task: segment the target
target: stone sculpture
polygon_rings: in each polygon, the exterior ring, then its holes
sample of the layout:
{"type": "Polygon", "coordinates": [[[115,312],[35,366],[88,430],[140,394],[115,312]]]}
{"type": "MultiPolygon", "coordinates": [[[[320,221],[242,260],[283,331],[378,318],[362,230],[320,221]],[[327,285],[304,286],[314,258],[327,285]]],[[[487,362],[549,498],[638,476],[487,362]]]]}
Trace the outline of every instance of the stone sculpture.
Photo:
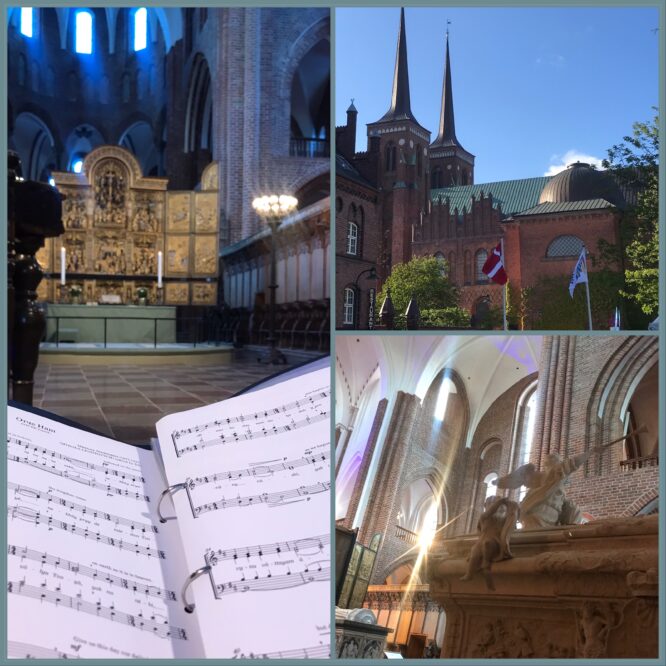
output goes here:
{"type": "Polygon", "coordinates": [[[529,489],[520,503],[521,521],[525,529],[550,527],[560,525],[568,525],[582,522],[580,510],[573,501],[567,499],[564,492],[564,485],[568,477],[585,463],[592,456],[603,452],[609,447],[647,429],[642,428],[601,446],[594,447],[578,455],[562,458],[556,453],[551,453],[546,456],[543,470],[539,470],[531,463],[523,465],[512,472],[496,480],[497,488],[516,489],[524,485],[529,489]]]}
{"type": "Polygon", "coordinates": [[[519,513],[519,504],[506,498],[491,497],[486,500],[485,509],[478,522],[479,538],[472,548],[466,573],[461,580],[469,580],[475,573],[480,571],[484,573],[487,587],[491,590],[495,589],[492,578],[491,569],[492,562],[498,561],[512,557],[509,541],[510,536],[515,529],[519,513]]]}

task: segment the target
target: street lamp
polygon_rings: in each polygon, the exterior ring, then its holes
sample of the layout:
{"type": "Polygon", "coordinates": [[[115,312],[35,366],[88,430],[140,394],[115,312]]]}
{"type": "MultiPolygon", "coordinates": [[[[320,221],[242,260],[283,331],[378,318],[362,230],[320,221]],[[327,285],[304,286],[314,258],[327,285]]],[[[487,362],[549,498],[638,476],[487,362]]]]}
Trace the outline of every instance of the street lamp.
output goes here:
{"type": "Polygon", "coordinates": [[[276,233],[283,219],[295,210],[299,200],[289,195],[268,195],[253,199],[252,206],[256,213],[267,223],[271,230],[271,268],[269,289],[270,293],[270,335],[268,339],[270,346],[264,357],[258,361],[270,364],[286,364],[286,358],[277,348],[277,340],[275,328],[276,298],[276,290],[278,286],[276,282],[276,233]]]}
{"type": "MultiPolygon", "coordinates": [[[[375,267],[373,265],[371,268],[361,271],[356,278],[353,283],[355,289],[355,293],[359,294],[359,307],[360,305],[360,294],[359,281],[362,276],[367,273],[368,275],[366,280],[370,282],[376,282],[378,278],[375,267]]],[[[368,318],[368,329],[374,329],[374,310],[375,306],[374,299],[374,293],[370,293],[370,298],[368,318]]],[[[360,311],[359,313],[359,321],[360,319],[360,311]]]]}

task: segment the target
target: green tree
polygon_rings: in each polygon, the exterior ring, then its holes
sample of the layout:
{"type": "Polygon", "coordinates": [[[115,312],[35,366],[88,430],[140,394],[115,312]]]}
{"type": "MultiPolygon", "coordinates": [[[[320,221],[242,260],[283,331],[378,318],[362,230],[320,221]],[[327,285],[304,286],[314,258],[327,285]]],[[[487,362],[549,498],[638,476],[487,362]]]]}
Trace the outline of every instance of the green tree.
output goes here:
{"type": "Polygon", "coordinates": [[[624,212],[621,224],[621,235],[624,248],[625,284],[620,293],[632,303],[638,306],[645,315],[655,316],[658,310],[659,260],[658,220],[658,178],[659,156],[658,115],[650,121],[634,123],[631,136],[624,136],[623,141],[608,150],[608,158],[603,161],[603,166],[613,171],[621,184],[637,193],[636,202],[624,212]]]}
{"type": "Polygon", "coordinates": [[[424,256],[414,258],[407,263],[394,265],[378,296],[378,303],[380,307],[386,296],[389,287],[396,314],[404,314],[413,295],[415,296],[420,310],[438,309],[457,306],[459,297],[458,290],[444,274],[448,267],[439,260],[433,257],[424,256]]]}

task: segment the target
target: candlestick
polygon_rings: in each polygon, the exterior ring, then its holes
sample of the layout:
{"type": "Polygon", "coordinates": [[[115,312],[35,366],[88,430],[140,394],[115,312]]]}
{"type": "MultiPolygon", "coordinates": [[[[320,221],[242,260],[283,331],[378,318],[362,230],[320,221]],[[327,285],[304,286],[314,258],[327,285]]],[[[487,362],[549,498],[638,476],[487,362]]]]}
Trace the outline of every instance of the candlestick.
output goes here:
{"type": "Polygon", "coordinates": [[[66,281],[66,251],[65,247],[61,247],[61,271],[60,284],[65,287],[66,281]]]}
{"type": "Polygon", "coordinates": [[[162,288],[163,268],[163,253],[160,251],[158,251],[158,285],[157,283],[158,288],[162,288]]]}

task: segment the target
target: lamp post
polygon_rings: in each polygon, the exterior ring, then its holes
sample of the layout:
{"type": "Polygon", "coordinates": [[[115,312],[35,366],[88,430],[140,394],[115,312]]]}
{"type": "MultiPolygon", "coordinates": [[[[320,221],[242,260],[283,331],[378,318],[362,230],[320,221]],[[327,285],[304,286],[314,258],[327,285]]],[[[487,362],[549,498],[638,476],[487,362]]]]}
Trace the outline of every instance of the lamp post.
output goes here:
{"type": "MultiPolygon", "coordinates": [[[[356,278],[353,283],[355,289],[355,293],[359,294],[359,307],[361,301],[360,294],[359,281],[362,276],[367,273],[368,275],[366,280],[371,282],[374,281],[375,283],[378,278],[375,267],[373,265],[371,268],[361,271],[356,278]]],[[[375,304],[374,300],[375,296],[375,292],[371,290],[369,297],[368,328],[370,330],[374,328],[374,314],[375,304]]],[[[360,311],[359,313],[359,324],[360,322],[360,311]]]]}
{"type": "Polygon", "coordinates": [[[255,198],[252,203],[253,209],[268,225],[271,230],[271,263],[269,288],[270,292],[270,335],[268,339],[270,345],[265,355],[258,361],[270,364],[286,364],[286,358],[277,348],[277,340],[275,327],[276,301],[276,290],[278,286],[276,280],[276,233],[283,219],[295,210],[298,201],[294,196],[284,195],[269,195],[255,198]]]}

